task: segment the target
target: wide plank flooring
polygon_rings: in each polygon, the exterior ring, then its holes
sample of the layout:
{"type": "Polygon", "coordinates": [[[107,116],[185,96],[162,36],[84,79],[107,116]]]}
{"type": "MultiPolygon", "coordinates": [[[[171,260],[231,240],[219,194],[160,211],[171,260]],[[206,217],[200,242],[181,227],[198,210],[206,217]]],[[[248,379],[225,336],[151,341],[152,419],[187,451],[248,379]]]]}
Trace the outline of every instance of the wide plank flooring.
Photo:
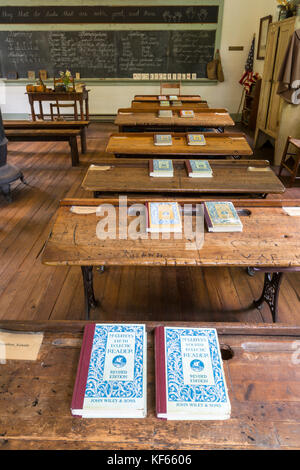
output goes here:
{"type": "MultiPolygon", "coordinates": [[[[115,125],[95,123],[88,130],[88,153],[80,156],[80,167],[71,167],[68,143],[9,143],[9,162],[18,166],[23,172],[28,185],[17,182],[13,183],[13,202],[9,205],[1,194],[0,199],[0,319],[37,320],[75,320],[84,318],[84,303],[81,270],[76,267],[52,267],[41,265],[40,254],[51,229],[52,218],[59,204],[59,200],[65,197],[89,197],[93,195],[81,189],[81,182],[89,165],[111,156],[104,153],[109,134],[116,130],[115,125]]],[[[271,322],[271,315],[266,305],[260,310],[251,308],[252,301],[260,296],[264,277],[260,272],[251,278],[243,269],[229,268],[172,268],[110,267],[103,273],[94,272],[95,294],[101,305],[91,313],[92,320],[119,321],[182,321],[271,322]]],[[[300,301],[300,273],[286,275],[283,282],[279,302],[279,322],[299,325],[300,301]]],[[[300,197],[300,184],[295,188],[287,191],[285,197],[300,197]]],[[[271,150],[267,148],[257,152],[256,158],[268,158],[271,150]]]]}

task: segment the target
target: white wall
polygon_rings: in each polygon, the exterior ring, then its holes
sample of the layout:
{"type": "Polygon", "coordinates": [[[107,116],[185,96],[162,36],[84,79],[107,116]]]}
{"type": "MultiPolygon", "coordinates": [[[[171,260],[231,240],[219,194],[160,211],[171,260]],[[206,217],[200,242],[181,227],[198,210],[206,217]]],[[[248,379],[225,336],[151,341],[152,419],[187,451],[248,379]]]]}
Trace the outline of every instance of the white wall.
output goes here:
{"type": "MultiPolygon", "coordinates": [[[[187,94],[193,93],[199,94],[208,101],[210,107],[226,107],[232,114],[237,113],[242,93],[242,87],[238,83],[243,73],[254,33],[256,33],[256,47],[258,42],[260,18],[271,14],[274,22],[278,20],[277,0],[225,0],[221,44],[220,52],[226,81],[215,86],[207,85],[184,84],[183,92],[187,94]],[[244,46],[244,51],[229,51],[229,46],[244,46]]],[[[152,85],[140,83],[116,85],[112,83],[101,86],[89,85],[90,93],[90,114],[114,114],[119,107],[128,107],[135,93],[144,94],[154,94],[159,93],[158,83],[152,85]]],[[[25,93],[25,86],[6,86],[6,104],[1,106],[4,114],[30,113],[27,97],[25,93]]],[[[255,60],[254,71],[262,74],[264,62],[255,60]]]]}

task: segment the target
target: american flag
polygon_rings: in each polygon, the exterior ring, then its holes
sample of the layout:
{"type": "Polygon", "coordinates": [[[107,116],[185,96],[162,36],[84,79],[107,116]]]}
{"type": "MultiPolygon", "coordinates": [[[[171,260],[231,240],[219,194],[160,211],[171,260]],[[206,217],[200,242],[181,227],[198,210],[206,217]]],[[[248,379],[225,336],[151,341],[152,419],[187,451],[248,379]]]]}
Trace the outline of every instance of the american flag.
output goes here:
{"type": "Polygon", "coordinates": [[[245,66],[245,70],[240,81],[238,82],[244,87],[246,94],[249,94],[251,90],[251,86],[256,82],[259,77],[259,74],[253,72],[254,55],[255,47],[255,37],[254,35],[252,42],[248,57],[245,66]]]}

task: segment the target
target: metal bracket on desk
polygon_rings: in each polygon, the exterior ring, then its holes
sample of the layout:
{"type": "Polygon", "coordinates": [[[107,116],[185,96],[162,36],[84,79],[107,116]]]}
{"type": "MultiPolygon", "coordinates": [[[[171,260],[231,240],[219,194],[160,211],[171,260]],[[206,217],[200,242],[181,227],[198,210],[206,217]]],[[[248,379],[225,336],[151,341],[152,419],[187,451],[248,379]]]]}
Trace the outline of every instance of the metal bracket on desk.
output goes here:
{"type": "Polygon", "coordinates": [[[261,296],[258,300],[254,301],[254,307],[260,309],[265,301],[268,305],[272,314],[273,322],[276,323],[278,314],[278,302],[280,287],[282,280],[283,276],[283,272],[266,272],[265,275],[263,291],[261,296]]]}
{"type": "Polygon", "coordinates": [[[85,308],[86,320],[87,320],[91,319],[89,318],[90,310],[96,308],[98,304],[97,300],[95,299],[93,285],[93,267],[91,266],[81,266],[82,273],[83,279],[84,290],[85,302],[85,308]]]}

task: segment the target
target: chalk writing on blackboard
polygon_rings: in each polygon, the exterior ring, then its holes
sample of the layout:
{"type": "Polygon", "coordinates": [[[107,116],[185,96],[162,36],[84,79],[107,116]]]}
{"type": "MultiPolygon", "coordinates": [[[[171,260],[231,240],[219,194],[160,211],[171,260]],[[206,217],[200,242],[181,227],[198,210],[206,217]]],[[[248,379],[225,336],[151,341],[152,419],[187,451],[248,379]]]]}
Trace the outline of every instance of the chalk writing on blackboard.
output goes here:
{"type": "Polygon", "coordinates": [[[80,73],[81,78],[131,78],[135,73],[150,74],[163,73],[167,74],[176,73],[196,73],[199,78],[206,78],[206,65],[213,59],[215,47],[216,30],[140,31],[129,30],[125,31],[100,31],[0,31],[0,72],[2,77],[6,77],[8,72],[16,71],[20,78],[28,76],[28,70],[35,71],[38,76],[39,69],[45,69],[50,77],[57,76],[60,70],[71,69],[75,73],[80,73]]]}
{"type": "Polygon", "coordinates": [[[219,5],[178,6],[170,5],[168,6],[127,6],[123,7],[119,6],[85,6],[84,9],[80,6],[21,6],[15,7],[3,6],[0,10],[0,23],[5,24],[27,24],[32,23],[36,24],[49,23],[61,24],[70,22],[75,23],[145,23],[167,24],[170,23],[218,23],[219,15],[219,5]]]}

